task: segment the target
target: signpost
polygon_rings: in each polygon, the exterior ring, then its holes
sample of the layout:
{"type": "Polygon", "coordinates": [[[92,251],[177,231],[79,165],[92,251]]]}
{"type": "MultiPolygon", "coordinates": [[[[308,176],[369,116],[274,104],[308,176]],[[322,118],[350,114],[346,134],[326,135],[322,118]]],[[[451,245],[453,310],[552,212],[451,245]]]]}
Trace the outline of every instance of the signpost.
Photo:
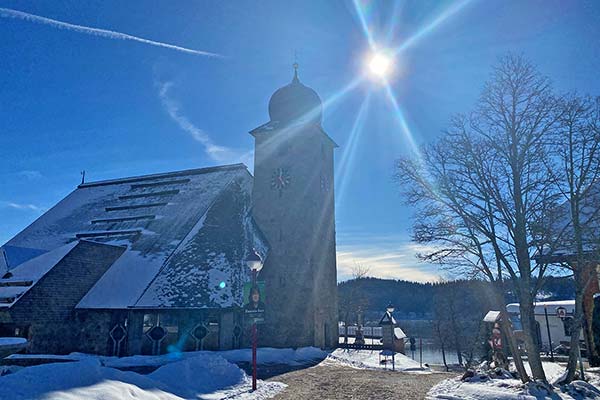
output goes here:
{"type": "Polygon", "coordinates": [[[259,290],[261,285],[257,281],[257,274],[262,268],[263,264],[261,259],[253,249],[246,260],[247,265],[252,272],[252,280],[247,294],[246,291],[246,284],[244,292],[244,311],[246,316],[249,317],[252,322],[252,390],[255,391],[257,387],[257,322],[264,322],[264,302],[262,294],[264,291],[264,282],[262,285],[263,291],[259,290]]]}
{"type": "Polygon", "coordinates": [[[549,323],[547,308],[545,306],[544,308],[545,320],[547,328],[547,332],[548,336],[550,350],[551,362],[554,362],[553,348],[551,334],[549,323]]]}
{"type": "MultiPolygon", "coordinates": [[[[556,315],[562,320],[564,325],[565,320],[568,318],[572,319],[574,317],[569,317],[567,314],[567,309],[561,306],[556,308],[556,315]]],[[[580,370],[581,380],[585,380],[584,374],[584,370],[582,358],[581,353],[581,347],[579,343],[580,342],[577,342],[578,352],[578,358],[580,370]]]]}

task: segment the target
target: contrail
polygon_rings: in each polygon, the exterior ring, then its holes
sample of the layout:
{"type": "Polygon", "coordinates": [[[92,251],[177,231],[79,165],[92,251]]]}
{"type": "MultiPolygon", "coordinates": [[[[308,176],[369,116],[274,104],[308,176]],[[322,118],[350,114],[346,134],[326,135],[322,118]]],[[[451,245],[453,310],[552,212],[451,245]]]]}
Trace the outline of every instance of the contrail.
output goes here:
{"type": "Polygon", "coordinates": [[[222,57],[221,55],[209,52],[201,51],[146,39],[139,37],[123,33],[102,29],[83,26],[64,22],[23,12],[15,10],[0,7],[0,17],[7,18],[14,18],[47,25],[62,29],[70,30],[91,35],[114,39],[125,40],[129,40],[182,52],[190,54],[214,57],[222,57]]]}
{"type": "Polygon", "coordinates": [[[191,135],[193,139],[202,144],[207,155],[215,161],[231,163],[234,162],[244,162],[247,166],[251,164],[253,156],[252,152],[242,152],[228,147],[217,145],[207,133],[193,124],[186,116],[181,113],[179,104],[170,97],[168,93],[174,82],[159,82],[155,82],[158,89],[159,97],[163,106],[171,119],[176,122],[181,129],[191,135]]]}

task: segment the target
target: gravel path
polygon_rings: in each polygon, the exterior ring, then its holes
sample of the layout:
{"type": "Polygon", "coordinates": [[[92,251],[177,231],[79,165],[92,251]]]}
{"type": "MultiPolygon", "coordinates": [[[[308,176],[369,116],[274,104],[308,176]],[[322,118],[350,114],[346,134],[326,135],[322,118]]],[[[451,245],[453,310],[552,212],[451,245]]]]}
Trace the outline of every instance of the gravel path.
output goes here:
{"type": "Polygon", "coordinates": [[[430,388],[442,380],[457,375],[445,373],[421,374],[412,374],[397,372],[360,369],[356,369],[332,363],[324,362],[312,367],[275,376],[269,379],[270,380],[286,383],[288,387],[273,399],[278,400],[305,400],[354,399],[423,399],[430,388]]]}

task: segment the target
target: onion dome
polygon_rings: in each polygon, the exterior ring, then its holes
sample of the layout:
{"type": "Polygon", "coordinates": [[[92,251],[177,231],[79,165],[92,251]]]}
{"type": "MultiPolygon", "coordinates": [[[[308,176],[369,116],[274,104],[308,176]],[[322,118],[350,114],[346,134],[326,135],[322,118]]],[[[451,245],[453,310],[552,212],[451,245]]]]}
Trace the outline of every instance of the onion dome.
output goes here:
{"type": "Polygon", "coordinates": [[[297,121],[303,121],[321,124],[322,118],[322,103],[320,98],[314,90],[302,84],[298,78],[298,64],[294,63],[294,76],[291,83],[275,91],[269,102],[269,115],[271,121],[286,124],[297,121]]]}

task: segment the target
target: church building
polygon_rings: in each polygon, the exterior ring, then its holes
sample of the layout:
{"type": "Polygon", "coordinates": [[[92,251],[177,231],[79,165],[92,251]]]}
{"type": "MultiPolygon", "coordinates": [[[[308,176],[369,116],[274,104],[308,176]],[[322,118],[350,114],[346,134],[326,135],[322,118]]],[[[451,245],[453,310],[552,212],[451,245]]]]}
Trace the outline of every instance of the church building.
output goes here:
{"type": "Polygon", "coordinates": [[[337,345],[337,304],[333,172],[333,151],[336,145],[322,128],[322,103],[316,92],[300,83],[296,64],[292,82],[276,91],[269,101],[269,122],[249,132],[255,139],[254,177],[243,164],[228,165],[94,182],[84,183],[0,248],[0,336],[15,336],[28,338],[28,352],[64,354],[74,351],[110,355],[155,354],[176,351],[237,348],[249,344],[248,325],[243,312],[243,285],[251,279],[246,261],[251,253],[257,253],[265,263],[258,280],[265,282],[265,322],[259,326],[260,346],[285,347],[313,346],[331,348],[337,345]]]}

